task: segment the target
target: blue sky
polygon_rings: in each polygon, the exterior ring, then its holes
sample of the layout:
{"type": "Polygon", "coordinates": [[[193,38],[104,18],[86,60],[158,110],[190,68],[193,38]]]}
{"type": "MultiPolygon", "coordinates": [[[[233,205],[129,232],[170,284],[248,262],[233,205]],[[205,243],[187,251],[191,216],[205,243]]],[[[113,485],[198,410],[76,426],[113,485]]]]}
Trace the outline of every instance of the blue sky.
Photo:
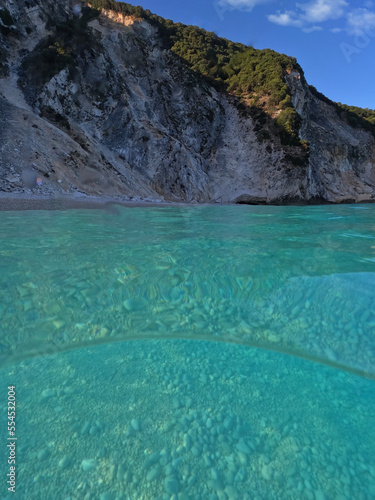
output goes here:
{"type": "Polygon", "coordinates": [[[375,109],[375,94],[374,90],[375,66],[373,55],[375,47],[375,1],[357,0],[302,0],[298,2],[287,0],[192,0],[185,2],[178,0],[127,0],[134,5],[139,5],[173,21],[196,25],[216,33],[220,36],[261,49],[268,48],[296,57],[305,72],[307,81],[332,100],[348,104],[375,109]]]}

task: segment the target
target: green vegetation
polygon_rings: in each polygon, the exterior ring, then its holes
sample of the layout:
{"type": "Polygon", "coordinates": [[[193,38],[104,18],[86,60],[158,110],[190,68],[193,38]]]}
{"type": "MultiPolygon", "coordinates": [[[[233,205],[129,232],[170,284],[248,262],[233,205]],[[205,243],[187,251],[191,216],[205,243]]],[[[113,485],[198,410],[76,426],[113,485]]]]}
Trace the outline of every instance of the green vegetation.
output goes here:
{"type": "Polygon", "coordinates": [[[30,75],[35,81],[42,85],[50,80],[53,76],[57,74],[62,70],[71,65],[72,67],[74,64],[74,59],[69,55],[67,51],[63,50],[57,42],[54,44],[44,48],[38,53],[34,54],[23,63],[23,69],[26,65],[33,67],[38,67],[38,72],[30,75]]]}
{"type": "Polygon", "coordinates": [[[99,47],[96,40],[87,28],[87,22],[100,13],[90,8],[84,8],[80,18],[73,18],[66,22],[58,24],[54,27],[54,33],[40,42],[37,46],[22,62],[20,74],[20,84],[24,87],[29,86],[35,89],[39,88],[62,70],[68,68],[72,76],[76,73],[78,57],[83,57],[85,52],[93,53],[99,47]]]}
{"type": "Polygon", "coordinates": [[[185,61],[193,71],[208,78],[211,82],[221,84],[228,78],[228,74],[224,68],[229,64],[233,57],[245,50],[245,46],[218,37],[215,33],[206,31],[194,26],[187,26],[180,24],[171,25],[163,19],[162,33],[164,41],[172,51],[174,53],[185,61]],[[165,34],[169,32],[169,39],[165,34]]]}
{"type": "Polygon", "coordinates": [[[113,0],[93,0],[89,3],[92,5],[92,8],[98,10],[105,9],[123,13],[125,15],[129,15],[140,18],[148,18],[148,16],[152,15],[149,10],[145,10],[139,6],[133,6],[127,3],[117,2],[113,0]]]}
{"type": "Polygon", "coordinates": [[[292,105],[288,88],[283,78],[286,72],[298,66],[295,59],[268,49],[259,50],[218,37],[215,33],[206,31],[195,26],[188,26],[165,19],[153,14],[148,10],[125,3],[118,3],[113,0],[93,0],[92,5],[94,9],[107,9],[146,20],[157,28],[164,45],[183,60],[198,75],[208,80],[211,84],[236,96],[253,109],[253,114],[255,118],[266,115],[271,123],[281,130],[281,139],[283,144],[300,145],[298,134],[300,121],[292,105]]]}
{"type": "Polygon", "coordinates": [[[371,110],[367,108],[361,108],[354,106],[350,106],[339,103],[335,103],[338,110],[339,114],[345,118],[350,126],[363,128],[370,132],[375,136],[375,110],[371,110]]]}
{"type": "Polygon", "coordinates": [[[48,46],[45,41],[38,45],[32,53],[23,60],[20,72],[20,80],[21,86],[25,87],[29,84],[37,89],[50,80],[53,76],[57,74],[62,70],[68,67],[73,67],[75,62],[73,57],[70,55],[68,50],[63,49],[60,43],[49,37],[48,46]]]}
{"type": "Polygon", "coordinates": [[[268,95],[268,107],[276,107],[288,97],[288,89],[283,79],[284,74],[287,70],[291,71],[297,62],[293,59],[268,49],[262,50],[258,50],[251,48],[247,48],[246,50],[232,57],[230,62],[223,69],[225,76],[225,80],[228,84],[228,91],[235,91],[241,95],[254,95],[258,102],[261,96],[268,95]]]}
{"type": "Polygon", "coordinates": [[[14,33],[16,33],[16,31],[14,27],[13,28],[14,22],[14,21],[10,13],[6,8],[2,8],[1,10],[0,8],[0,33],[6,36],[13,32],[14,33]]]}
{"type": "Polygon", "coordinates": [[[300,142],[297,133],[300,127],[301,123],[301,118],[292,107],[288,107],[279,114],[276,119],[276,126],[279,127],[281,136],[282,143],[287,144],[300,142]]]}
{"type": "Polygon", "coordinates": [[[12,17],[9,11],[5,8],[1,9],[0,10],[0,18],[4,26],[10,26],[14,24],[13,18],[12,17]]]}
{"type": "Polygon", "coordinates": [[[311,92],[317,97],[324,102],[331,105],[336,108],[338,115],[343,119],[351,126],[355,128],[362,128],[368,131],[375,136],[375,110],[353,106],[346,105],[339,102],[332,101],[323,94],[318,91],[314,86],[310,85],[309,87],[311,92]]]}
{"type": "MultiPolygon", "coordinates": [[[[293,106],[290,93],[285,81],[285,75],[297,69],[303,78],[303,72],[295,59],[268,49],[259,50],[218,37],[215,33],[206,31],[195,26],[188,26],[162,18],[141,7],[111,0],[91,0],[92,8],[87,7],[82,10],[82,16],[58,25],[53,35],[39,45],[23,63],[23,69],[35,87],[45,83],[64,67],[75,73],[78,59],[87,51],[91,52],[98,48],[97,43],[87,26],[88,22],[100,13],[101,9],[107,9],[137,18],[144,19],[157,28],[163,44],[188,65],[191,70],[200,78],[236,97],[238,109],[244,113],[251,113],[256,123],[256,130],[260,140],[265,140],[273,129],[280,136],[282,144],[299,147],[304,154],[308,154],[308,145],[299,139],[300,118],[293,106]]],[[[309,88],[320,99],[335,106],[338,112],[351,125],[365,128],[375,133],[375,111],[346,106],[331,101],[313,87],[309,88]]]]}
{"type": "Polygon", "coordinates": [[[368,108],[362,108],[354,106],[350,106],[339,103],[337,103],[338,106],[350,113],[352,113],[363,119],[367,120],[371,124],[375,125],[375,110],[372,110],[368,108]]]}

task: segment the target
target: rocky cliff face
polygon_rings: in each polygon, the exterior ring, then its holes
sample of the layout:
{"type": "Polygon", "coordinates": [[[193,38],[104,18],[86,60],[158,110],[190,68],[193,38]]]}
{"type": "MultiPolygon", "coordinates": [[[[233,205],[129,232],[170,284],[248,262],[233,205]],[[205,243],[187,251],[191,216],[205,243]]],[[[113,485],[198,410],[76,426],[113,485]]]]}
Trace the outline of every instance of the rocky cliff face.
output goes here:
{"type": "Polygon", "coordinates": [[[370,201],[375,199],[375,139],[369,132],[352,128],[339,118],[334,107],[312,95],[300,74],[294,71],[286,77],[295,108],[302,118],[301,137],[310,143],[310,156],[301,160],[299,152],[281,145],[280,138],[271,131],[264,137],[259,134],[251,112],[239,106],[236,98],[216,89],[192,72],[179,58],[163,47],[157,29],[145,21],[105,10],[97,17],[89,17],[77,27],[85,12],[83,4],[71,1],[57,2],[50,0],[0,0],[0,8],[9,10],[13,24],[0,22],[0,110],[2,118],[0,133],[0,190],[44,193],[77,192],[193,202],[232,202],[261,203],[370,201]],[[68,53],[54,41],[53,35],[60,29],[69,30],[74,25],[71,37],[74,53],[68,53]],[[36,185],[36,178],[41,178],[41,186],[36,185]]]}
{"type": "Polygon", "coordinates": [[[288,84],[292,92],[293,103],[296,110],[302,118],[302,125],[300,131],[301,138],[310,142],[310,155],[307,175],[308,185],[306,195],[307,199],[315,198],[335,202],[353,202],[373,200],[375,193],[375,143],[374,138],[370,133],[358,128],[353,128],[340,119],[334,107],[317,98],[309,91],[300,74],[295,72],[287,77],[288,84]]]}

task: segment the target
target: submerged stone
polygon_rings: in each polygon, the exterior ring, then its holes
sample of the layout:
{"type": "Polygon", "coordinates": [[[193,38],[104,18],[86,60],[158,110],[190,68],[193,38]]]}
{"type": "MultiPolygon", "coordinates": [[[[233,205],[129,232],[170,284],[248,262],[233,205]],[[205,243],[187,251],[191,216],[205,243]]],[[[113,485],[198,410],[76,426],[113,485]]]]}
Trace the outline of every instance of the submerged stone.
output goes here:
{"type": "Polygon", "coordinates": [[[170,476],[166,478],[164,482],[164,488],[167,493],[174,494],[178,494],[180,487],[180,485],[177,479],[173,476],[170,476]]]}
{"type": "Polygon", "coordinates": [[[98,464],[96,460],[94,459],[86,459],[82,461],[81,466],[82,470],[85,472],[90,472],[94,471],[97,467],[98,464]]]}

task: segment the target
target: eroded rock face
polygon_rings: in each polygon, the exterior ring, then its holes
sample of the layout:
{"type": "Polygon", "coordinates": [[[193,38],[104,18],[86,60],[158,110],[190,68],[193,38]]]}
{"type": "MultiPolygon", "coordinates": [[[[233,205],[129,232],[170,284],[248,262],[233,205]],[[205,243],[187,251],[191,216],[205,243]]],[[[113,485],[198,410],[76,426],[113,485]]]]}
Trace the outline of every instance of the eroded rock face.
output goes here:
{"type": "Polygon", "coordinates": [[[163,47],[155,28],[146,22],[106,11],[88,23],[87,36],[79,45],[74,64],[54,72],[35,79],[36,63],[41,46],[56,29],[56,24],[79,18],[82,14],[80,1],[53,2],[49,0],[6,0],[5,5],[14,19],[14,34],[0,35],[7,63],[7,70],[0,79],[0,109],[4,125],[0,131],[0,191],[69,192],[163,198],[173,201],[194,202],[286,203],[291,202],[327,201],[331,202],[371,200],[375,198],[374,139],[368,132],[352,128],[340,120],[332,107],[313,96],[295,72],[288,76],[294,104],[302,118],[301,137],[311,142],[309,163],[297,164],[275,136],[261,140],[256,132],[251,115],[240,110],[234,98],[218,91],[197,77],[175,56],[163,47]],[[42,186],[36,187],[36,177],[42,178],[42,186]]]}
{"type": "Polygon", "coordinates": [[[357,202],[374,199],[375,191],[375,143],[374,138],[370,133],[360,129],[349,127],[337,114],[335,108],[312,95],[298,73],[295,72],[287,77],[295,108],[302,118],[302,125],[300,131],[300,137],[310,142],[310,155],[308,173],[307,199],[322,199],[332,202],[357,202]]]}

